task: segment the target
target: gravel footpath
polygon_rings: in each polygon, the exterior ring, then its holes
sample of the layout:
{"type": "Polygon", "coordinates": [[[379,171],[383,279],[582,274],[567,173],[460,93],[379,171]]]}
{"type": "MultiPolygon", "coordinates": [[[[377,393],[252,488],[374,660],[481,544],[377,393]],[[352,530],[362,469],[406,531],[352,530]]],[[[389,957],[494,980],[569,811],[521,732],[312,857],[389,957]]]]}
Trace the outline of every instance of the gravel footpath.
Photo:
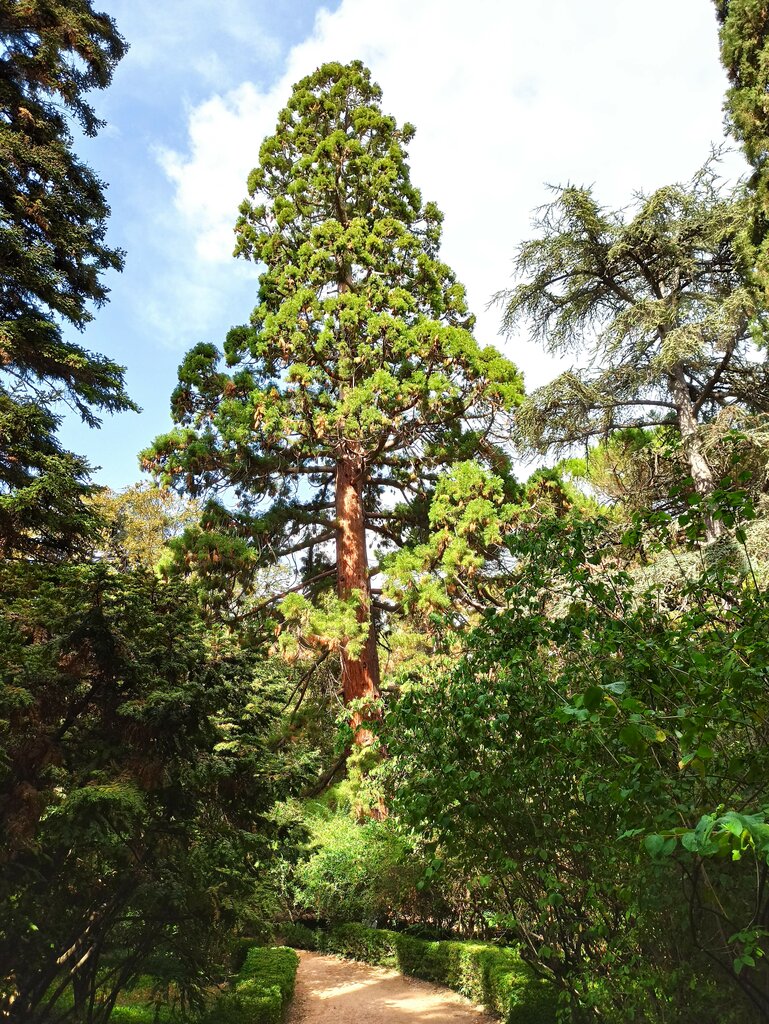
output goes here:
{"type": "Polygon", "coordinates": [[[353,961],[301,951],[295,995],[288,1024],[440,1024],[493,1024],[493,1019],[461,996],[448,989],[404,976],[393,970],[376,967],[353,961]]]}

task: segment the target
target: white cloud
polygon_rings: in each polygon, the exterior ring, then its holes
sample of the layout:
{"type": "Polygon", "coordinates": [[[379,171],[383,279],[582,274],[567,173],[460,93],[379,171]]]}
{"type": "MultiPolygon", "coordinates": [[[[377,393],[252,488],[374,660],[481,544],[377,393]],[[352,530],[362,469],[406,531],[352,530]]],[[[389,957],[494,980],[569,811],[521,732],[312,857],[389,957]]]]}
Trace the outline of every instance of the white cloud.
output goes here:
{"type": "Polygon", "coordinates": [[[233,228],[239,203],[245,196],[247,175],[257,160],[259,147],[279,111],[281,104],[276,92],[266,95],[259,92],[253,84],[247,82],[223,96],[215,96],[189,112],[189,153],[183,156],[169,149],[161,149],[158,155],[163,168],[175,187],[175,205],[186,223],[194,226],[196,254],[204,261],[213,262],[230,259],[234,243],[233,228]]]}
{"type": "MultiPolygon", "coordinates": [[[[267,30],[265,19],[255,7],[252,0],[218,0],[214,10],[210,0],[184,0],[183,4],[166,0],[112,0],[110,13],[114,16],[120,29],[130,41],[129,54],[121,68],[121,74],[126,74],[128,69],[152,73],[161,66],[166,77],[175,71],[189,74],[190,55],[217,42],[227,41],[229,45],[248,52],[258,60],[272,62],[279,58],[282,49],[278,36],[267,30]]],[[[224,74],[218,81],[227,81],[227,62],[222,62],[221,69],[224,74]]]]}
{"type": "MultiPolygon", "coordinates": [[[[688,178],[722,135],[721,108],[725,79],[719,65],[715,18],[711,5],[700,0],[582,0],[478,0],[470,5],[464,0],[386,0],[374,7],[369,0],[343,0],[334,12],[320,11],[312,36],[289,52],[283,75],[265,92],[249,81],[189,111],[189,148],[183,153],[164,151],[161,164],[175,185],[175,206],[205,266],[190,270],[203,281],[215,265],[230,261],[233,223],[263,137],[273,130],[277,113],[290,94],[291,84],[326,60],[363,59],[383,88],[385,110],[418,126],[411,152],[412,179],[445,213],[444,256],[467,286],[472,307],[479,316],[478,340],[496,341],[500,312],[485,308],[491,294],[508,283],[511,259],[517,244],[529,235],[531,211],[548,199],[543,183],[595,183],[598,196],[609,205],[626,205],[634,191],[688,178]]],[[[531,346],[518,340],[504,346],[526,373],[530,385],[539,384],[552,373],[553,364],[531,346]]]]}

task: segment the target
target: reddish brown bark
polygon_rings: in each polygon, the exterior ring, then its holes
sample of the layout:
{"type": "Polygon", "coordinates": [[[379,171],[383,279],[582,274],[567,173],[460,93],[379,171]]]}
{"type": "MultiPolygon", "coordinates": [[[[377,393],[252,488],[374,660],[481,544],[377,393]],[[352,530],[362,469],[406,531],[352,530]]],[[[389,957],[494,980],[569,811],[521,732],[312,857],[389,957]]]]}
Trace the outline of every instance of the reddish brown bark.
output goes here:
{"type": "MultiPolygon", "coordinates": [[[[380,690],[379,664],[375,632],[371,618],[371,598],[368,566],[363,498],[364,468],[361,458],[349,456],[338,461],[336,469],[336,505],[338,596],[343,599],[348,598],[357,590],[362,600],[358,611],[358,621],[368,624],[368,636],[360,656],[356,658],[343,651],[342,657],[342,673],[343,695],[346,704],[358,698],[378,698],[380,690]]],[[[365,718],[356,712],[351,723],[356,732],[356,743],[366,745],[374,740],[371,731],[365,728],[365,718]]]]}

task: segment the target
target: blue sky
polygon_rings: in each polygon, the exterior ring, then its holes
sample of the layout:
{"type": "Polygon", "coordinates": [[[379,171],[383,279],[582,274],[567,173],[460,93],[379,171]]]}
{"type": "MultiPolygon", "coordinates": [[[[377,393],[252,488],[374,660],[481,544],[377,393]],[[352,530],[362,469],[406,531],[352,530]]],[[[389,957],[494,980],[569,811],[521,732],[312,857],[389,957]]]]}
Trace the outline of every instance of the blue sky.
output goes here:
{"type": "MultiPolygon", "coordinates": [[[[413,180],[445,213],[444,256],[467,286],[482,343],[497,343],[520,365],[530,386],[545,382],[557,365],[524,338],[498,338],[499,311],[485,308],[492,293],[509,284],[510,261],[517,244],[528,236],[531,211],[547,199],[545,183],[595,184],[597,195],[610,205],[623,206],[638,192],[690,177],[723,136],[721,105],[726,82],[719,64],[715,18],[710,0],[537,0],[342,0],[323,4],[305,0],[101,0],[131,46],[109,90],[92,98],[107,126],[95,140],[79,140],[77,150],[107,183],[112,213],[109,238],[127,252],[125,271],[110,278],[111,298],[80,340],[126,365],[129,391],[144,412],[110,417],[99,431],[90,431],[69,417],[62,428],[62,442],[102,468],[94,475],[98,482],[121,488],[140,477],[136,453],[170,425],[168,403],[183,352],[200,340],[221,342],[229,326],[246,320],[255,301],[257,267],[231,259],[232,229],[247,174],[294,81],[325,60],[363,58],[384,90],[384,107],[419,130],[411,148],[413,180]]],[[[731,173],[742,171],[742,160],[733,156],[727,165],[731,173]]]]}

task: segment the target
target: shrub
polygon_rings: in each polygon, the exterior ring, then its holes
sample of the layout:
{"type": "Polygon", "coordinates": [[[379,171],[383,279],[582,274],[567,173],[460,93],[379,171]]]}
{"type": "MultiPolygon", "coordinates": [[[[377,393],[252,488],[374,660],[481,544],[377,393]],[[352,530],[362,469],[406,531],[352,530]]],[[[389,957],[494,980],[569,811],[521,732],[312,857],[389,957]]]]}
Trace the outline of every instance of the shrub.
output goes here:
{"type": "Polygon", "coordinates": [[[455,872],[446,860],[440,873],[428,871],[435,853],[423,849],[418,841],[401,833],[392,821],[358,820],[353,817],[357,791],[349,782],[339,785],[322,801],[308,801],[303,808],[304,820],[309,836],[306,858],[290,868],[293,910],[301,916],[313,916],[331,928],[347,922],[362,922],[373,927],[396,927],[415,920],[426,922],[439,931],[456,929],[473,931],[484,925],[483,904],[489,894],[464,872],[455,872]]]}
{"type": "Polygon", "coordinates": [[[332,924],[360,920],[384,923],[388,918],[392,907],[398,907],[407,897],[404,891],[415,892],[419,873],[410,868],[411,863],[405,843],[391,828],[378,822],[357,823],[345,812],[335,814],[317,806],[308,816],[312,845],[312,850],[308,859],[296,867],[296,900],[299,907],[312,912],[332,924]]]}
{"type": "MultiPolygon", "coordinates": [[[[506,610],[487,616],[468,639],[468,651],[445,677],[411,685],[389,709],[384,737],[389,757],[383,764],[391,816],[453,862],[488,879],[489,920],[515,934],[533,967],[553,981],[584,1019],[626,1020],[641,1024],[698,1024],[705,1019],[737,1024],[753,1019],[769,1022],[769,887],[755,883],[767,870],[765,807],[769,806],[769,746],[766,742],[766,696],[769,685],[769,595],[734,569],[725,549],[737,536],[682,555],[696,559],[701,571],[682,573],[674,590],[668,563],[681,560],[675,532],[697,526],[695,515],[678,525],[655,512],[649,525],[640,517],[622,534],[608,520],[575,513],[518,530],[509,539],[512,571],[506,610]],[[640,578],[634,566],[642,551],[647,564],[640,578]]],[[[738,489],[724,490],[723,501],[744,502],[738,489]]]]}
{"type": "Polygon", "coordinates": [[[557,996],[552,986],[538,978],[513,949],[478,943],[450,941],[430,941],[383,929],[375,929],[356,924],[344,924],[325,932],[312,933],[310,929],[294,926],[288,934],[283,930],[287,941],[295,935],[307,941],[306,933],[312,934],[317,949],[383,966],[396,967],[404,974],[447,986],[501,1015],[507,1024],[555,1024],[557,996]]]}
{"type": "Polygon", "coordinates": [[[317,950],[319,938],[322,934],[315,929],[310,928],[300,923],[295,923],[289,922],[280,926],[280,932],[282,940],[286,945],[294,949],[313,950],[317,950]]]}
{"type": "Polygon", "coordinates": [[[163,1007],[159,1008],[152,1005],[136,1006],[115,1005],[109,1018],[110,1024],[163,1024],[179,1019],[169,1008],[163,1007]]]}
{"type": "Polygon", "coordinates": [[[294,950],[286,947],[265,948],[254,947],[249,950],[232,990],[221,995],[213,1007],[203,1018],[204,1024],[280,1024],[284,1019],[294,990],[298,958],[294,950]]]}
{"type": "Polygon", "coordinates": [[[139,572],[119,573],[105,564],[25,566],[0,559],[0,863],[15,866],[0,872],[0,1017],[69,1021],[75,1012],[63,1001],[50,1006],[51,997],[65,990],[96,1023],[105,1024],[113,1000],[139,973],[176,985],[183,1005],[195,1005],[221,973],[231,935],[243,911],[251,908],[254,884],[249,857],[269,866],[276,860],[279,826],[269,815],[276,800],[303,777],[302,756],[271,747],[286,698],[286,677],[253,651],[233,646],[225,658],[219,654],[192,588],[139,572]]]}

